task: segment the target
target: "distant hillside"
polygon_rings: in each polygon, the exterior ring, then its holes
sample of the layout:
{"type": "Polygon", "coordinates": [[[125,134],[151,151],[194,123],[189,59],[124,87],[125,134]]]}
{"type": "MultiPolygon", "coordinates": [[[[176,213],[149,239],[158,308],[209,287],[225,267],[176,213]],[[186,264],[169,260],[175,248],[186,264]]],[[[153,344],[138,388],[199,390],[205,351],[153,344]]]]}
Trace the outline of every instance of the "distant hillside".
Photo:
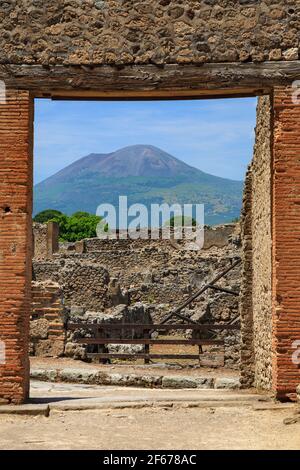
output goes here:
{"type": "Polygon", "coordinates": [[[97,206],[102,203],[110,203],[117,206],[119,195],[127,195],[129,204],[136,203],[142,203],[149,207],[151,203],[204,203],[206,215],[205,222],[211,224],[227,222],[240,215],[243,183],[210,175],[188,165],[160,149],[150,145],[136,145],[121,149],[109,154],[91,154],[78,160],[35,186],[34,191],[34,213],[50,208],[69,214],[79,210],[95,213],[97,206]]]}

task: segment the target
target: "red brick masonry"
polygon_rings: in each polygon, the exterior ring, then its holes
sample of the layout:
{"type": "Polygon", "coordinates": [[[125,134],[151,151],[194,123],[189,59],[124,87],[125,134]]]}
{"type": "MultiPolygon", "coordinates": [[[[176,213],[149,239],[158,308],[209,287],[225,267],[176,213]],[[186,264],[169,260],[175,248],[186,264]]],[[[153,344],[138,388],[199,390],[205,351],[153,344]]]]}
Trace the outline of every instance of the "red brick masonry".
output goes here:
{"type": "Polygon", "coordinates": [[[0,341],[4,342],[6,351],[5,364],[0,364],[0,398],[14,403],[20,403],[28,396],[29,388],[29,364],[28,353],[31,282],[31,218],[32,196],[32,104],[28,91],[8,91],[6,104],[0,104],[0,300],[0,341]]]}
{"type": "Polygon", "coordinates": [[[273,386],[280,398],[295,393],[295,389],[300,383],[300,365],[294,364],[292,358],[295,351],[293,343],[300,340],[300,104],[293,103],[292,87],[280,87],[274,89],[274,133],[273,156],[273,214],[272,219],[273,237],[273,386]]]}

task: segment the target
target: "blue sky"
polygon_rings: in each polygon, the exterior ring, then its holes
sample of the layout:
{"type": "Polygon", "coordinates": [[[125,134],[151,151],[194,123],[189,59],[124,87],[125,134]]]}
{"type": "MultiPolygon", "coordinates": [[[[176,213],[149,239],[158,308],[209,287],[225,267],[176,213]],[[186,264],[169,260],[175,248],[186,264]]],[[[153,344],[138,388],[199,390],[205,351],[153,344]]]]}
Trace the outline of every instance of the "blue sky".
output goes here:
{"type": "Polygon", "coordinates": [[[35,146],[34,179],[36,183],[50,176],[74,161],[90,153],[108,153],[125,146],[137,144],[149,144],[157,146],[189,164],[211,174],[238,180],[243,179],[248,164],[252,158],[256,108],[256,98],[234,99],[190,101],[109,102],[93,101],[65,101],[35,100],[35,146]]]}

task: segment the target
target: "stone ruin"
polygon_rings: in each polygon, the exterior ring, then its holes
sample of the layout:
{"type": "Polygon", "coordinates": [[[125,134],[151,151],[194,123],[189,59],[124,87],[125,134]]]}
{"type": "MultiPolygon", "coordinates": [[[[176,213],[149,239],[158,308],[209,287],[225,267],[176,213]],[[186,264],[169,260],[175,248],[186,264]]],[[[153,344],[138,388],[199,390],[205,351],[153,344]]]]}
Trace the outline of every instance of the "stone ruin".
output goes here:
{"type": "MultiPolygon", "coordinates": [[[[46,225],[34,224],[34,237],[35,255],[33,261],[33,298],[31,322],[31,354],[44,357],[65,356],[86,360],[87,347],[80,346],[72,340],[83,334],[79,331],[66,332],[66,320],[85,322],[114,323],[159,323],[182,301],[227,268],[234,259],[240,256],[239,235],[239,224],[231,224],[205,229],[205,242],[203,250],[197,251],[185,250],[183,246],[173,240],[119,239],[115,240],[87,239],[74,243],[59,243],[54,239],[53,254],[49,254],[49,231],[53,234],[53,223],[46,225]],[[50,309],[60,327],[60,344],[53,331],[53,320],[47,325],[50,309]]],[[[238,318],[238,298],[221,292],[217,293],[209,290],[181,313],[197,322],[224,324],[238,318]]],[[[240,355],[240,340],[239,331],[221,333],[225,340],[225,346],[221,359],[217,348],[217,359],[210,353],[214,348],[207,346],[207,354],[203,354],[203,364],[238,368],[240,355]]],[[[218,283],[239,293],[240,287],[240,268],[237,267],[218,283]]],[[[139,351],[143,346],[117,346],[119,351],[139,351]]],[[[116,346],[110,345],[108,351],[116,351],[116,346]]]]}
{"type": "Polygon", "coordinates": [[[0,363],[0,398],[6,402],[23,403],[29,396],[29,325],[32,301],[32,187],[34,98],[64,99],[192,99],[259,96],[255,157],[247,177],[242,226],[242,268],[240,306],[241,332],[241,370],[243,386],[273,390],[279,399],[293,399],[300,379],[298,342],[300,337],[299,308],[300,249],[299,241],[300,159],[299,53],[300,3],[294,0],[165,0],[142,1],[120,0],[62,0],[55,2],[48,0],[11,0],[0,3],[0,86],[5,88],[5,99],[1,100],[0,113],[1,176],[0,181],[0,288],[1,292],[0,315],[1,322],[0,341],[6,352],[5,360],[0,363]]]}

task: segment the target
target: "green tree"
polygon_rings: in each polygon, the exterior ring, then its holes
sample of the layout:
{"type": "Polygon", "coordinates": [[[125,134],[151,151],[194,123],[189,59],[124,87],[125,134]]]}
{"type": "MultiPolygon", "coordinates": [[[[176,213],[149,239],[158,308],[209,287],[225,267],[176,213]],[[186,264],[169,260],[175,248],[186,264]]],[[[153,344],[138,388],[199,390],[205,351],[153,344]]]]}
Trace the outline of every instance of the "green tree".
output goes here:
{"type": "Polygon", "coordinates": [[[33,219],[34,222],[41,223],[46,223],[56,217],[63,215],[61,211],[51,209],[47,209],[47,210],[42,211],[35,215],[35,216],[33,219]]]}
{"type": "Polygon", "coordinates": [[[81,240],[85,238],[93,238],[97,236],[96,232],[96,228],[101,219],[101,217],[84,212],[77,212],[72,215],[68,216],[64,214],[59,215],[53,218],[52,221],[57,222],[59,226],[60,240],[65,241],[73,242],[81,240]]]}
{"type": "Polygon", "coordinates": [[[87,212],[82,211],[78,211],[74,213],[73,212],[72,217],[81,218],[89,217],[91,214],[87,212]]]}

